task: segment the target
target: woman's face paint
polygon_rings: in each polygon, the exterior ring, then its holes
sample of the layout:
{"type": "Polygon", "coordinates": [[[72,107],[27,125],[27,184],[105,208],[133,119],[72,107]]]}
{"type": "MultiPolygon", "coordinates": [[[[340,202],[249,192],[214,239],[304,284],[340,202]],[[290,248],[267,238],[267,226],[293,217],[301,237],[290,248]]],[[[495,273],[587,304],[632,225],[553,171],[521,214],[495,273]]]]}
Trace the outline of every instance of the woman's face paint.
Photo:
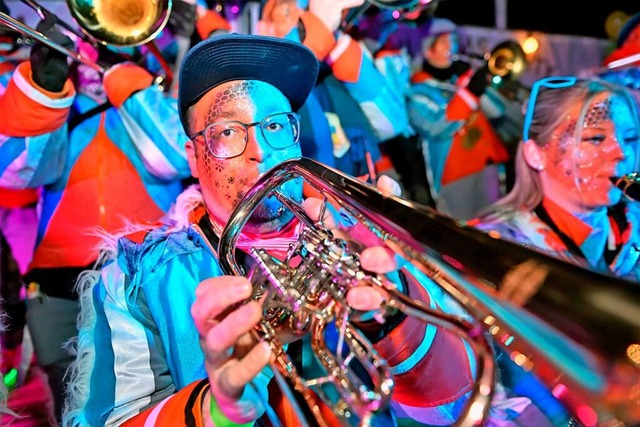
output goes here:
{"type": "Polygon", "coordinates": [[[636,151],[638,140],[638,133],[632,111],[625,99],[609,93],[602,93],[595,97],[587,110],[583,123],[578,123],[581,107],[577,105],[569,111],[566,118],[553,133],[551,139],[545,148],[547,155],[546,171],[556,193],[565,195],[568,200],[589,207],[605,206],[617,203],[621,194],[612,184],[609,178],[633,171],[636,160],[636,151]],[[576,138],[576,126],[579,131],[576,138]]]}

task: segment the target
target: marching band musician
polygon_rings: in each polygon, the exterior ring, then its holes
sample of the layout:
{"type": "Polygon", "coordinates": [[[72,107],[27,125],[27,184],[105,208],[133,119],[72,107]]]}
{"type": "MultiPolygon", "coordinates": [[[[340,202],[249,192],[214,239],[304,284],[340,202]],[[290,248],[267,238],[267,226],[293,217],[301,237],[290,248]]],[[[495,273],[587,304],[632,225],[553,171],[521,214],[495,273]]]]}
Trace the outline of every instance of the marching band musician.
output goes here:
{"type": "MultiPolygon", "coordinates": [[[[410,136],[414,133],[409,123],[403,93],[397,93],[384,75],[376,68],[369,52],[341,28],[342,19],[347,9],[361,6],[365,0],[269,0],[265,4],[258,29],[260,34],[281,37],[300,42],[312,50],[321,64],[321,70],[316,87],[300,112],[304,126],[301,145],[304,154],[352,175],[361,175],[368,172],[372,175],[376,173],[373,163],[381,160],[378,144],[402,135],[410,136]],[[371,162],[363,172],[361,165],[371,162]]],[[[379,161],[377,166],[381,173],[385,169],[379,161]]]]}
{"type": "Polygon", "coordinates": [[[639,253],[636,248],[640,237],[640,211],[637,203],[624,196],[610,179],[637,171],[640,130],[638,106],[631,91],[623,86],[598,79],[580,79],[570,76],[545,78],[534,83],[528,103],[522,138],[516,160],[516,179],[513,190],[504,198],[485,210],[473,223],[483,230],[493,230],[505,238],[543,250],[579,264],[636,281],[640,279],[639,253]]]}
{"type": "Polygon", "coordinates": [[[460,219],[470,219],[501,196],[502,167],[509,159],[509,154],[489,120],[498,118],[505,113],[504,103],[487,89],[491,76],[486,64],[474,72],[466,62],[454,59],[457,52],[457,27],[448,19],[434,17],[429,22],[428,34],[423,40],[423,61],[421,69],[413,74],[411,93],[408,106],[412,124],[423,140],[423,152],[437,209],[444,214],[460,219]]]}
{"type": "MultiPolygon", "coordinates": [[[[110,48],[95,49],[90,43],[78,42],[81,52],[109,69],[103,76],[85,64],[70,67],[67,57],[51,47],[36,42],[31,51],[30,60],[20,64],[13,73],[0,102],[0,185],[12,188],[32,188],[43,186],[40,221],[35,252],[27,276],[27,319],[38,362],[46,371],[55,401],[57,418],[61,420],[65,386],[65,373],[73,357],[64,344],[77,335],[78,296],[74,288],[80,273],[95,266],[98,259],[101,230],[111,232],[125,227],[128,221],[156,221],[167,211],[183,188],[181,180],[190,176],[183,143],[187,139],[179,125],[175,99],[167,96],[152,82],[153,76],[143,68],[114,55],[110,48]]],[[[48,16],[36,26],[39,31],[59,45],[73,49],[73,41],[55,29],[56,17],[48,16]]]]}
{"type": "MultiPolygon", "coordinates": [[[[190,167],[200,186],[188,189],[179,197],[175,208],[159,228],[143,229],[119,240],[116,255],[83,289],[80,340],[65,425],[261,425],[265,411],[276,411],[286,425],[296,425],[290,408],[268,385],[272,375],[266,366],[272,354],[267,343],[253,341],[249,333],[262,317],[262,306],[256,301],[236,306],[250,297],[252,284],[247,278],[223,275],[216,251],[218,239],[234,207],[256,180],[270,168],[286,160],[300,156],[298,112],[314,86],[318,67],[314,52],[297,42],[272,37],[229,34],[202,41],[187,53],[180,72],[178,106],[183,127],[191,139],[185,144],[190,167]]],[[[396,417],[412,418],[428,425],[451,425],[466,402],[473,379],[473,368],[463,340],[435,326],[426,326],[397,312],[383,326],[374,321],[359,325],[390,365],[396,367],[395,416],[383,411],[381,425],[394,425],[396,417]]],[[[238,249],[245,252],[252,247],[264,248],[280,258],[297,236],[298,222],[276,199],[267,199],[257,208],[239,238],[238,249]]],[[[551,425],[528,399],[509,399],[499,391],[491,411],[491,426],[551,425]]],[[[371,288],[357,287],[348,292],[347,302],[358,311],[379,308],[381,295],[371,288]]],[[[373,247],[364,250],[360,257],[364,269],[384,273],[395,269],[386,251],[373,247]]],[[[411,281],[401,287],[412,297],[429,303],[430,295],[419,283],[411,281]]],[[[302,184],[296,180],[284,184],[280,190],[295,200],[302,200],[302,184]]],[[[319,200],[310,198],[302,202],[310,217],[319,219],[319,200]]],[[[392,181],[380,179],[377,187],[392,192],[392,181]]],[[[329,424],[336,422],[330,410],[323,412],[329,424]]],[[[330,214],[326,224],[342,222],[330,214]]]]}
{"type": "MultiPolygon", "coordinates": [[[[597,79],[580,79],[570,76],[545,78],[534,83],[527,106],[522,137],[515,159],[515,181],[512,191],[468,223],[479,229],[526,246],[540,250],[574,263],[635,281],[640,280],[638,243],[640,238],[640,210],[637,203],[623,196],[611,179],[637,170],[640,132],[638,106],[630,90],[623,86],[597,79]]],[[[537,380],[504,357],[500,364],[507,386],[532,399],[553,420],[566,418],[566,412],[537,380]]],[[[514,301],[526,302],[544,280],[545,270],[534,264],[529,264],[518,273],[518,277],[506,292],[515,294],[514,301]]]]}

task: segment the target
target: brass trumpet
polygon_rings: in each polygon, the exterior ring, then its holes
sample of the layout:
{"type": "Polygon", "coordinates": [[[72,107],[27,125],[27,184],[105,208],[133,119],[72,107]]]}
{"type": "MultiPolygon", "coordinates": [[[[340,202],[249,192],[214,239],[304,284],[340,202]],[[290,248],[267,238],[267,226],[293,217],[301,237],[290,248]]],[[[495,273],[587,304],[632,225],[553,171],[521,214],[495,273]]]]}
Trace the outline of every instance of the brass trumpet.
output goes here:
{"type": "Polygon", "coordinates": [[[371,186],[309,159],[301,158],[284,162],[261,177],[237,206],[222,234],[218,249],[223,270],[229,274],[246,275],[235,259],[235,244],[242,229],[255,209],[265,198],[275,197],[298,217],[305,228],[285,261],[274,260],[258,247],[251,252],[258,265],[260,280],[253,281],[257,295],[270,294],[258,335],[269,342],[277,357],[273,370],[285,396],[291,396],[291,386],[306,397],[307,390],[314,390],[348,425],[353,414],[363,426],[377,410],[384,407],[393,392],[393,380],[385,369],[385,364],[353,325],[344,298],[345,291],[356,282],[365,281],[381,290],[388,297],[381,311],[396,310],[444,326],[457,333],[470,333],[466,338],[475,352],[478,370],[472,398],[456,425],[482,425],[493,393],[493,364],[486,338],[491,337],[506,349],[512,360],[524,369],[535,373],[583,425],[615,425],[640,423],[640,401],[636,398],[640,379],[640,290],[637,284],[576,266],[484,233],[430,209],[396,197],[384,195],[371,186]],[[325,207],[329,201],[368,229],[390,248],[443,289],[472,315],[473,321],[468,322],[454,316],[431,312],[421,301],[408,299],[382,278],[361,271],[355,256],[322,225],[308,218],[300,205],[280,192],[278,187],[291,180],[303,180],[325,197],[325,207]],[[311,334],[314,352],[327,371],[326,377],[308,380],[299,376],[274,334],[277,323],[287,320],[292,325],[303,325],[298,331],[311,334]],[[549,272],[540,286],[524,306],[517,307],[497,297],[496,290],[507,273],[531,259],[549,272]],[[321,332],[330,320],[334,319],[348,350],[348,357],[328,353],[321,332]],[[369,389],[350,371],[348,361],[361,356],[360,362],[372,376],[373,388],[369,389]],[[339,399],[328,399],[318,387],[329,381],[338,391],[339,399]],[[301,257],[296,265],[286,265],[301,257]]]}
{"type": "Polygon", "coordinates": [[[486,64],[489,70],[492,75],[507,78],[516,79],[524,72],[526,65],[526,56],[521,46],[516,41],[508,40],[497,44],[490,52],[483,55],[475,54],[463,54],[457,53],[450,56],[455,60],[464,60],[470,62],[482,61],[482,65],[486,64]]]}

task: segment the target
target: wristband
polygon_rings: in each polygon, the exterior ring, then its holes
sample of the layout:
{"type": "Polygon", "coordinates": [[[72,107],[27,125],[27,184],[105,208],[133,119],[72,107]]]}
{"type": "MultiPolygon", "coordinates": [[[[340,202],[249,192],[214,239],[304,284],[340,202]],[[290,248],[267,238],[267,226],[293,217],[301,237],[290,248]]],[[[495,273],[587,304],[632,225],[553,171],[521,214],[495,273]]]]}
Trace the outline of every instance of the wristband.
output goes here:
{"type": "Polygon", "coordinates": [[[251,427],[254,423],[252,422],[241,424],[233,422],[226,417],[220,410],[214,397],[210,391],[210,418],[213,423],[215,427],[251,427]]]}

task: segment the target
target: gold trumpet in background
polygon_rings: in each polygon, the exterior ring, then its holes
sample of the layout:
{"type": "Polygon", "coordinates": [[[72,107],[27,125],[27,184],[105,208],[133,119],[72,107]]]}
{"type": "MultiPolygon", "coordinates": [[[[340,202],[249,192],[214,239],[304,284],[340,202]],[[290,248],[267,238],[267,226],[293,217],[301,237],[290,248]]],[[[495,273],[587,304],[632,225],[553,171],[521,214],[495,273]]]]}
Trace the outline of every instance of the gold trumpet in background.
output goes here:
{"type": "Polygon", "coordinates": [[[480,61],[482,65],[486,64],[489,70],[492,75],[515,80],[523,73],[526,67],[526,56],[520,44],[512,40],[508,40],[498,44],[488,53],[482,55],[476,54],[468,54],[456,53],[451,55],[452,59],[457,60],[464,60],[471,63],[476,63],[480,61]]]}
{"type": "MultiPolygon", "coordinates": [[[[166,75],[156,77],[156,82],[161,88],[169,86],[173,78],[171,69],[154,43],[153,40],[167,24],[171,10],[172,0],[66,0],[72,16],[82,31],[80,34],[72,27],[58,19],[57,23],[82,38],[98,44],[124,47],[145,45],[158,60],[166,75]]],[[[83,64],[103,74],[107,70],[95,62],[53,41],[38,31],[6,14],[0,12],[0,23],[54,49],[83,64]]],[[[32,0],[20,0],[37,11],[42,19],[52,13],[32,0]]]]}
{"type": "Polygon", "coordinates": [[[473,396],[456,425],[475,426],[483,424],[493,391],[493,361],[486,343],[486,337],[493,338],[520,367],[535,374],[583,425],[607,425],[634,424],[640,422],[640,290],[637,284],[582,268],[484,233],[430,209],[396,197],[384,195],[371,186],[309,159],[303,158],[287,161],[268,172],[250,189],[234,211],[222,234],[218,249],[223,270],[229,274],[246,275],[235,259],[235,245],[241,231],[255,210],[266,198],[274,197],[297,216],[305,228],[285,260],[276,260],[257,247],[251,252],[258,265],[251,276],[256,298],[267,295],[264,318],[256,335],[268,341],[277,358],[272,368],[285,396],[291,397],[291,387],[301,393],[317,418],[322,418],[310,395],[312,390],[339,415],[345,425],[351,424],[354,416],[362,426],[386,404],[393,392],[393,381],[384,362],[353,324],[344,296],[349,287],[364,281],[382,291],[388,298],[380,311],[398,310],[422,320],[433,322],[463,336],[471,344],[478,364],[473,396]],[[472,322],[431,311],[421,301],[411,300],[388,284],[383,277],[371,275],[361,270],[355,255],[322,224],[308,218],[299,204],[282,193],[278,187],[291,180],[302,180],[323,195],[326,209],[329,201],[365,227],[385,245],[410,263],[403,270],[415,269],[442,288],[472,316],[472,322]],[[326,377],[308,379],[300,377],[273,332],[283,321],[303,333],[309,333],[315,356],[326,371],[326,377]],[[521,307],[498,297],[496,292],[505,276],[523,264],[532,261],[548,272],[521,307]],[[339,350],[334,354],[327,348],[323,336],[324,326],[333,319],[340,331],[339,349],[348,349],[346,357],[339,350]],[[355,359],[367,369],[372,387],[348,370],[355,359]],[[322,388],[329,384],[339,397],[332,399],[322,388]]]}

